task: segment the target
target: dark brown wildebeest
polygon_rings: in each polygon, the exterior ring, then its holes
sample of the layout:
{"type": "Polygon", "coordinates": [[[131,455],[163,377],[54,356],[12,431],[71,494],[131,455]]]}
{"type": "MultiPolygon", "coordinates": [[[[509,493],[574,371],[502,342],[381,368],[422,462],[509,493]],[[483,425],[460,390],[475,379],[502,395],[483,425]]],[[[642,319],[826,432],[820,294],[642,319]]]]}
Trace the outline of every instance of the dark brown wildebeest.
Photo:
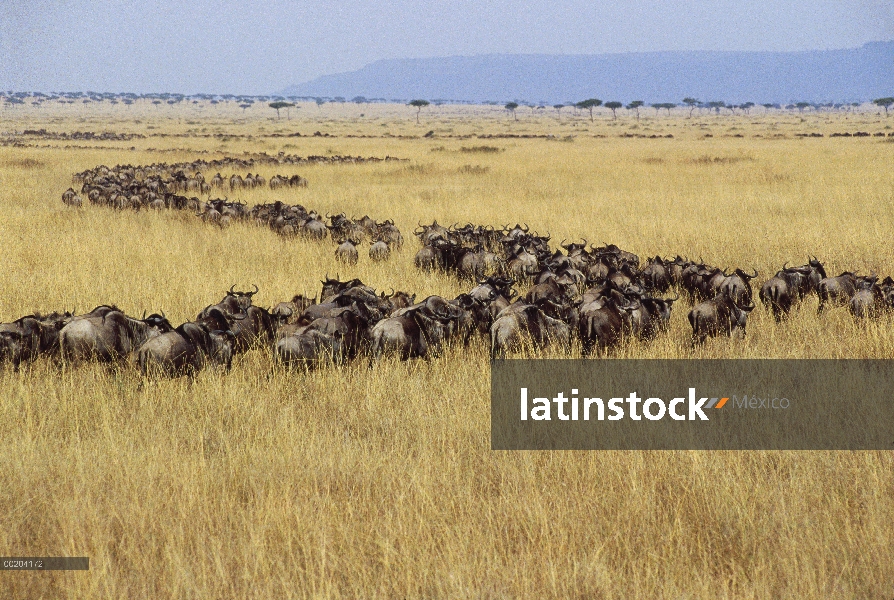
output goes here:
{"type": "Polygon", "coordinates": [[[74,318],[62,328],[59,334],[60,355],[64,361],[73,361],[93,359],[103,362],[109,362],[123,358],[139,347],[150,338],[172,330],[171,325],[163,315],[154,314],[141,320],[129,317],[115,307],[101,306],[88,313],[74,318]]]}
{"type": "Polygon", "coordinates": [[[299,327],[289,335],[281,336],[275,344],[274,354],[278,362],[289,366],[300,365],[310,369],[324,362],[341,363],[356,356],[367,337],[371,314],[365,305],[354,302],[349,306],[339,308],[330,312],[329,316],[313,320],[309,324],[299,327]]]}
{"type": "Polygon", "coordinates": [[[378,230],[377,235],[384,241],[398,250],[403,246],[404,240],[400,231],[394,224],[393,220],[389,219],[377,225],[378,230]]]}
{"type": "Polygon", "coordinates": [[[682,283],[682,275],[684,270],[691,265],[690,261],[677,255],[673,260],[665,262],[668,277],[670,284],[680,286],[682,283]]]}
{"type": "MultiPolygon", "coordinates": [[[[605,290],[604,295],[586,297],[588,301],[582,304],[579,310],[578,331],[582,344],[582,352],[584,357],[590,355],[594,349],[601,353],[612,347],[616,346],[620,342],[625,331],[632,331],[632,311],[640,308],[640,300],[627,297],[615,288],[605,290]]],[[[642,322],[641,328],[645,328],[645,315],[639,315],[642,322]]]]}
{"type": "Polygon", "coordinates": [[[648,259],[644,268],[643,267],[641,278],[646,289],[652,291],[663,293],[669,289],[671,282],[666,263],[662,257],[656,255],[653,259],[648,259]]]}
{"type": "Polygon", "coordinates": [[[579,271],[585,271],[590,263],[591,257],[586,249],[588,243],[585,238],[582,243],[573,243],[568,244],[560,243],[560,247],[566,250],[569,264],[579,271]]]}
{"type": "Polygon", "coordinates": [[[885,310],[884,295],[882,289],[877,283],[877,277],[873,276],[867,277],[859,277],[856,282],[856,289],[850,300],[849,305],[851,313],[856,319],[860,319],[868,317],[877,317],[885,310]]]}
{"type": "Polygon", "coordinates": [[[369,256],[371,260],[378,262],[389,260],[391,253],[390,244],[380,239],[371,244],[369,251],[369,256]]]}
{"type": "Polygon", "coordinates": [[[359,241],[355,239],[346,239],[341,241],[339,246],[335,249],[335,256],[337,261],[350,265],[356,265],[359,259],[359,254],[356,247],[359,243],[359,241]]]}
{"type": "Polygon", "coordinates": [[[504,358],[508,352],[520,350],[528,347],[539,349],[555,344],[569,350],[571,339],[571,328],[562,320],[550,317],[540,307],[519,300],[499,313],[490,328],[491,346],[491,359],[504,358]]]}
{"type": "Polygon", "coordinates": [[[430,244],[423,246],[416,254],[414,258],[414,263],[416,267],[426,271],[431,271],[438,270],[444,267],[444,257],[443,250],[447,245],[446,240],[436,240],[430,244]]]}
{"type": "Polygon", "coordinates": [[[671,298],[642,297],[639,301],[639,307],[629,311],[632,333],[640,339],[645,340],[653,339],[659,332],[666,331],[668,327],[673,304],[679,297],[671,298]]]}
{"type": "Polygon", "coordinates": [[[785,269],[777,272],[774,277],[764,282],[759,293],[760,301],[771,310],[777,323],[789,315],[793,304],[797,297],[798,281],[803,277],[798,273],[785,269]]]}
{"type": "Polygon", "coordinates": [[[512,276],[517,280],[530,280],[538,272],[538,260],[537,256],[525,247],[520,247],[510,255],[506,264],[508,274],[512,276]]]}
{"type": "Polygon", "coordinates": [[[786,262],[780,271],[762,285],[759,296],[763,304],[771,309],[777,322],[788,316],[794,304],[802,299],[812,292],[818,289],[819,282],[827,276],[822,264],[814,257],[809,257],[809,264],[797,267],[789,267],[786,262]]]}
{"type": "Polygon", "coordinates": [[[282,302],[277,304],[270,312],[274,319],[281,325],[290,322],[297,321],[298,318],[307,308],[316,303],[316,298],[308,298],[301,294],[297,294],[288,302],[282,302]]]}
{"type": "Polygon", "coordinates": [[[314,218],[309,218],[299,227],[298,234],[306,238],[317,240],[322,240],[326,238],[327,234],[327,228],[324,222],[318,217],[314,218]]]}
{"type": "Polygon", "coordinates": [[[35,314],[22,317],[10,323],[0,323],[0,363],[7,361],[11,362],[15,371],[19,370],[21,363],[32,361],[41,355],[48,355],[56,353],[59,348],[59,332],[72,318],[71,312],[62,313],[55,312],[46,315],[35,314]]]}
{"type": "Polygon", "coordinates": [[[218,303],[207,307],[197,316],[200,321],[207,313],[216,308],[222,311],[226,314],[235,315],[244,315],[244,311],[252,305],[252,297],[259,292],[259,288],[253,284],[254,290],[250,292],[234,291],[235,283],[226,293],[225,297],[218,303]]]}
{"type": "Polygon", "coordinates": [[[856,273],[846,271],[835,277],[825,278],[820,281],[817,287],[819,298],[818,313],[822,313],[828,304],[837,305],[844,305],[848,303],[856,290],[857,278],[856,273]]]}
{"type": "Polygon", "coordinates": [[[82,201],[75,191],[70,187],[62,195],[62,202],[67,205],[74,207],[82,207],[82,201]]]}
{"type": "Polygon", "coordinates": [[[514,281],[510,279],[497,276],[479,280],[477,285],[468,293],[478,303],[487,307],[491,322],[496,319],[496,316],[504,309],[510,306],[512,299],[516,297],[518,293],[513,287],[514,281]]]}
{"type": "MultiPolygon", "coordinates": [[[[272,340],[275,329],[275,319],[267,310],[262,307],[251,305],[240,313],[223,312],[227,319],[227,328],[234,336],[233,351],[238,352],[244,352],[256,344],[272,340]]],[[[208,321],[211,315],[211,306],[202,311],[195,322],[206,325],[213,330],[222,329],[215,320],[208,321]]]]}
{"type": "Polygon", "coordinates": [[[742,306],[752,304],[752,289],[750,284],[750,280],[758,276],[758,271],[754,268],[754,272],[751,276],[739,268],[735,268],[734,273],[723,279],[718,287],[718,291],[724,293],[734,301],[738,305],[742,306]]]}
{"type": "Polygon", "coordinates": [[[229,318],[220,309],[212,309],[202,323],[194,322],[187,322],[172,330],[150,338],[139,347],[136,360],[141,372],[145,376],[158,373],[170,376],[188,375],[192,376],[207,365],[222,365],[229,371],[234,351],[235,336],[231,330],[214,328],[217,327],[226,328],[229,318]]]}
{"type": "Polygon", "coordinates": [[[567,298],[571,298],[574,294],[574,285],[573,281],[569,284],[567,280],[561,280],[554,276],[542,283],[532,286],[525,296],[525,301],[529,304],[534,304],[543,299],[552,299],[558,301],[562,301],[567,298]]]}
{"type": "Polygon", "coordinates": [[[731,336],[736,332],[741,332],[742,337],[745,337],[748,314],[754,309],[754,305],[738,305],[727,295],[723,292],[718,292],[714,298],[696,305],[687,315],[692,328],[692,345],[703,344],[706,338],[721,335],[731,336]]]}
{"type": "Polygon", "coordinates": [[[327,274],[325,280],[321,280],[322,286],[320,297],[320,303],[330,302],[333,297],[344,291],[355,288],[361,288],[370,294],[375,295],[375,291],[372,287],[367,286],[359,279],[354,279],[346,281],[339,281],[338,276],[334,279],[330,279],[327,274]]]}
{"type": "Polygon", "coordinates": [[[397,311],[398,316],[391,317],[381,320],[371,330],[371,357],[376,360],[388,353],[395,353],[403,360],[418,357],[427,357],[437,352],[451,333],[451,323],[459,319],[464,313],[462,308],[439,296],[430,296],[417,305],[397,311]]]}

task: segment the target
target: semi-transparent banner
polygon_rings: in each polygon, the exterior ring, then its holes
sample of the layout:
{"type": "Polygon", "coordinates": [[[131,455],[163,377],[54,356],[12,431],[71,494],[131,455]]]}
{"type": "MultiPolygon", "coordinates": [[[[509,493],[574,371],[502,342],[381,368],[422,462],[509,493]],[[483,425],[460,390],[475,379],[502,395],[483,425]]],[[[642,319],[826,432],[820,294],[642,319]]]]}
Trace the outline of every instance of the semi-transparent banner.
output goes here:
{"type": "Polygon", "coordinates": [[[632,360],[498,360],[491,363],[491,434],[492,450],[551,449],[559,450],[640,449],[699,450],[894,450],[894,360],[632,360]]]}

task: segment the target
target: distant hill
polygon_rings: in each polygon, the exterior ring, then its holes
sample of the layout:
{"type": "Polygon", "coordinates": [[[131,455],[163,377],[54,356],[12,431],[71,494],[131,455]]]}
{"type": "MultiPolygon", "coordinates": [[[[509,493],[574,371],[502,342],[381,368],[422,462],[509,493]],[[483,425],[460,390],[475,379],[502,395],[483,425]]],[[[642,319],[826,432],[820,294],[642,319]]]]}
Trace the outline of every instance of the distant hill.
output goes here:
{"type": "Polygon", "coordinates": [[[286,96],[406,99],[421,98],[472,102],[515,101],[557,103],[596,97],[605,100],[660,102],[680,102],[683,97],[692,96],[703,101],[720,100],[727,102],[787,103],[796,101],[825,102],[865,101],[884,96],[894,96],[894,41],[869,43],[854,49],[790,52],[717,52],[713,51],[661,52],[585,55],[488,55],[417,59],[380,60],[353,72],[328,75],[284,89],[278,94],[286,96]]]}

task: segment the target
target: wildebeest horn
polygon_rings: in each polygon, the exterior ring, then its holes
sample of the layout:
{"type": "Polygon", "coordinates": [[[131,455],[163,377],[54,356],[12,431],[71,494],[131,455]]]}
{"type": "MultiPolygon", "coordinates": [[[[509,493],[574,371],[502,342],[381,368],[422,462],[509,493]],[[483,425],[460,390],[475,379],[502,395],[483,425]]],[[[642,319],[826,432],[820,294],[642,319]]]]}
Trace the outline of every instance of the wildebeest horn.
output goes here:
{"type": "Polygon", "coordinates": [[[788,266],[787,268],[787,261],[785,261],[783,267],[783,271],[787,270],[788,266]]]}
{"type": "Polygon", "coordinates": [[[145,320],[146,316],[146,311],[145,308],[142,316],[142,320],[145,320]]]}
{"type": "Polygon", "coordinates": [[[529,231],[529,225],[528,227],[526,223],[524,223],[524,227],[525,226],[523,230],[526,233],[530,232],[529,231]]]}
{"type": "Polygon", "coordinates": [[[756,268],[753,267],[754,274],[749,276],[751,278],[755,278],[758,276],[758,272],[756,268]]]}
{"type": "Polygon", "coordinates": [[[680,294],[675,294],[675,297],[673,298],[668,298],[665,300],[673,302],[678,300],[680,296],[678,295],[680,294]]]}
{"type": "Polygon", "coordinates": [[[568,247],[565,243],[565,239],[564,237],[561,243],[560,241],[560,246],[567,249],[568,247]]]}
{"type": "Polygon", "coordinates": [[[228,294],[231,295],[234,293],[235,284],[233,284],[230,289],[229,288],[228,294]]]}
{"type": "Polygon", "coordinates": [[[247,295],[251,296],[255,295],[259,290],[258,286],[254,284],[252,284],[254,288],[255,288],[253,292],[252,292],[247,295]]]}

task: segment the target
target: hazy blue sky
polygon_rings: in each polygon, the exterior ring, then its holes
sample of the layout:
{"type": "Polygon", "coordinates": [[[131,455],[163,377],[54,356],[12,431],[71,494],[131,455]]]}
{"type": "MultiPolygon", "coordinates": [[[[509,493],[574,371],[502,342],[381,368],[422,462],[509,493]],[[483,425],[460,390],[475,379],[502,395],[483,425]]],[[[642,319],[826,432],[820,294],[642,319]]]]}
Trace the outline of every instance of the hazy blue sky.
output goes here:
{"type": "Polygon", "coordinates": [[[630,0],[623,2],[600,0],[537,0],[517,3],[506,0],[347,0],[342,2],[269,0],[251,2],[178,0],[109,1],[85,0],[0,0],[0,90],[45,91],[106,91],[267,94],[323,74],[353,70],[378,59],[500,53],[578,54],[667,50],[803,50],[857,47],[868,41],[894,39],[894,0],[630,0]]]}

